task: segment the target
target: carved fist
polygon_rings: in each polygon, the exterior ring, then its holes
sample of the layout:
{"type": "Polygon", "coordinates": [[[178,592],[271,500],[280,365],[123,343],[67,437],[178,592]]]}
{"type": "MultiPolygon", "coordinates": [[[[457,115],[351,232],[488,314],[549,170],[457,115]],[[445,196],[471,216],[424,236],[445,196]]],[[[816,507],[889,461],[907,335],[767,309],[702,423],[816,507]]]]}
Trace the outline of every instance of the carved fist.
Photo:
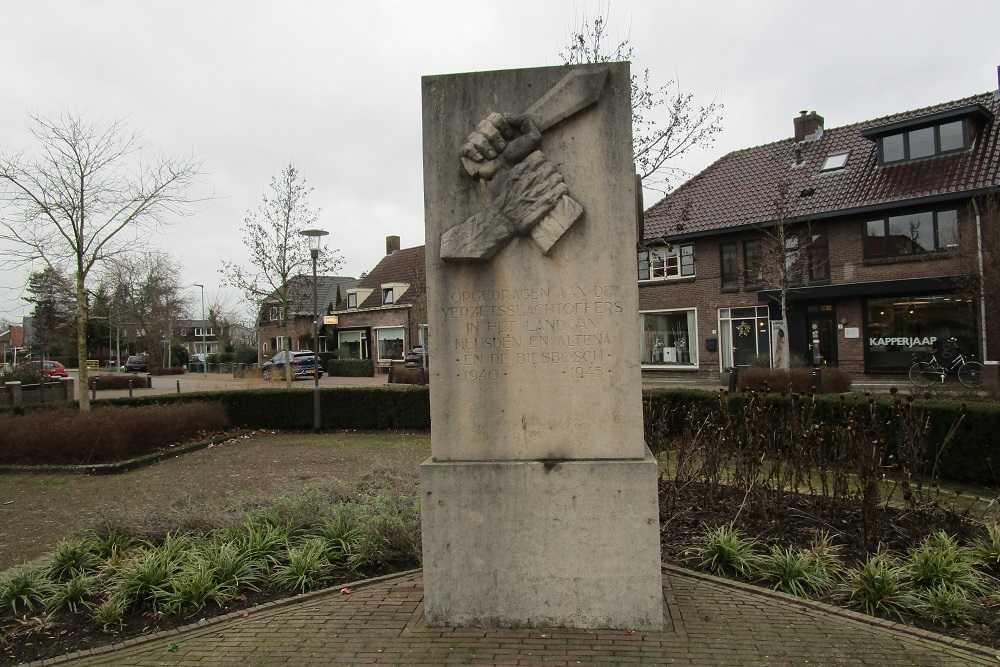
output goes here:
{"type": "Polygon", "coordinates": [[[533,119],[527,114],[502,114],[494,112],[478,124],[461,149],[461,158],[463,165],[470,176],[490,180],[500,172],[518,164],[541,146],[542,136],[533,119]]]}

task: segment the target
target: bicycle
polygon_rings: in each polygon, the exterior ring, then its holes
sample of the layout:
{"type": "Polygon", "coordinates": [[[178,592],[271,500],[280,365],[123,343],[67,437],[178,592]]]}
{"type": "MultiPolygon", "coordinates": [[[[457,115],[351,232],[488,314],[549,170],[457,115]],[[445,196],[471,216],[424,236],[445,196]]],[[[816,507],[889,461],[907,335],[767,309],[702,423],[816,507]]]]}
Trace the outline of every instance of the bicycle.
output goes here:
{"type": "Polygon", "coordinates": [[[936,354],[932,352],[929,360],[922,361],[914,354],[914,362],[909,369],[908,375],[911,383],[919,387],[927,387],[938,381],[943,384],[950,373],[956,373],[960,382],[966,387],[973,388],[982,386],[982,364],[973,360],[968,360],[958,347],[957,340],[953,338],[946,342],[952,343],[957,354],[953,360],[945,364],[940,363],[937,359],[936,354]]]}

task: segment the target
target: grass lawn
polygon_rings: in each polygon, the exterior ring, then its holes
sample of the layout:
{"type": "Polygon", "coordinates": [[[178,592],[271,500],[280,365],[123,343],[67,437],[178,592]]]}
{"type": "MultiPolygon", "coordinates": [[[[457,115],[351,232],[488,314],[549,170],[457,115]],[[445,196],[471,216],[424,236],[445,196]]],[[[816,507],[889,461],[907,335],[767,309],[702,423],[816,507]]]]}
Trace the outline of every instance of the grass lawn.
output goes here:
{"type": "Polygon", "coordinates": [[[0,571],[35,559],[52,550],[58,542],[98,522],[126,523],[156,532],[164,527],[205,526],[263,500],[319,484],[342,483],[346,485],[383,465],[412,476],[414,488],[418,487],[418,465],[430,455],[430,433],[366,432],[319,434],[258,432],[142,469],[118,475],[97,476],[30,474],[4,476],[0,489],[0,571]]]}

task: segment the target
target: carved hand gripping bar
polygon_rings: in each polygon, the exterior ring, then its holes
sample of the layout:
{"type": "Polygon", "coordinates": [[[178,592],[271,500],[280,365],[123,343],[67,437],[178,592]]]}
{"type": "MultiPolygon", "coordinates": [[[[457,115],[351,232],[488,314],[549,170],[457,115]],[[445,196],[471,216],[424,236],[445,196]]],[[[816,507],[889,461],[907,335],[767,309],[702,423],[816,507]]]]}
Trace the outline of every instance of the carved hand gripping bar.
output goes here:
{"type": "Polygon", "coordinates": [[[571,197],[560,173],[541,151],[542,132],[593,104],[598,100],[607,76],[607,69],[571,71],[522,114],[492,114],[476,126],[461,149],[461,161],[468,174],[486,188],[489,200],[486,208],[459,225],[445,232],[441,240],[441,258],[450,261],[489,261],[514,235],[529,235],[547,256],[557,241],[582,215],[584,208],[571,197]]]}

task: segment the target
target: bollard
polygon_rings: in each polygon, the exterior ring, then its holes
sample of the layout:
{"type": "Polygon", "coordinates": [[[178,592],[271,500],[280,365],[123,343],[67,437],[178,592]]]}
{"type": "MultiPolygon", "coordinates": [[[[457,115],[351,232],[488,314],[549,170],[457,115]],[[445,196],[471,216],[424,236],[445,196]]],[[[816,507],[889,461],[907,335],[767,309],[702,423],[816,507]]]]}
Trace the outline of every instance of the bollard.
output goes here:
{"type": "Polygon", "coordinates": [[[821,369],[818,367],[814,367],[812,372],[813,386],[814,392],[817,394],[822,393],[822,382],[821,369]]]}
{"type": "Polygon", "coordinates": [[[46,377],[43,373],[40,380],[39,389],[39,401],[44,404],[45,401],[45,385],[46,377]]]}
{"type": "Polygon", "coordinates": [[[178,379],[176,382],[176,390],[177,394],[180,394],[181,392],[180,386],[180,382],[178,379]]]}
{"type": "Polygon", "coordinates": [[[92,400],[96,400],[97,388],[98,390],[99,377],[94,376],[94,379],[92,393],[92,400]]]}
{"type": "Polygon", "coordinates": [[[735,393],[737,388],[737,381],[738,371],[735,366],[730,369],[729,382],[728,391],[731,393],[735,393]]]}
{"type": "Polygon", "coordinates": [[[131,377],[130,376],[128,383],[129,398],[133,398],[133,381],[131,377]]]}

